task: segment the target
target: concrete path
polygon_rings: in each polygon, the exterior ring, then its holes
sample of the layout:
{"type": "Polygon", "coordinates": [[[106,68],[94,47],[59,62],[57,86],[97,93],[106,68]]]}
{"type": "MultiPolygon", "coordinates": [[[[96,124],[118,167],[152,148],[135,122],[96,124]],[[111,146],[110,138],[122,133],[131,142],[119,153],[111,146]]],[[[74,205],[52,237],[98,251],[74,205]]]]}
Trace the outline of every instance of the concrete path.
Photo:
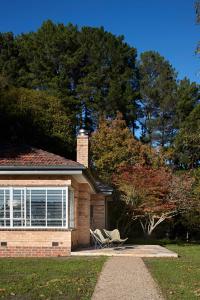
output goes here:
{"type": "Polygon", "coordinates": [[[105,264],[101,273],[98,281],[93,295],[91,300],[131,300],[135,299],[140,300],[159,300],[164,299],[161,294],[156,284],[152,278],[144,263],[141,258],[131,257],[111,257],[105,264]]]}

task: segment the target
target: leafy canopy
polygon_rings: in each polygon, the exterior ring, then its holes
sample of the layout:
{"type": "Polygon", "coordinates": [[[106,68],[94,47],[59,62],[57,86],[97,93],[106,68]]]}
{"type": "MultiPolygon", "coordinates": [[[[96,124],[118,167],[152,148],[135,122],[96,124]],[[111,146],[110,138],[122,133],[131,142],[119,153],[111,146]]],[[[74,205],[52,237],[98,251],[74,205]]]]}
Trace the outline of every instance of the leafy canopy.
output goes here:
{"type": "Polygon", "coordinates": [[[129,164],[134,165],[132,164],[140,163],[141,165],[146,164],[157,164],[161,163],[161,158],[157,156],[155,151],[148,146],[143,144],[139,141],[134,138],[132,133],[128,127],[126,126],[126,122],[122,119],[122,115],[118,112],[117,119],[111,120],[101,119],[99,127],[92,135],[90,141],[91,147],[92,165],[99,177],[104,180],[111,182],[112,175],[118,172],[121,166],[129,164]]]}
{"type": "Polygon", "coordinates": [[[64,155],[72,156],[71,145],[75,143],[73,132],[73,128],[70,120],[65,113],[62,103],[57,97],[49,95],[45,92],[32,90],[21,88],[8,87],[0,90],[0,135],[1,141],[19,143],[25,143],[46,149],[47,150],[64,155]]]}

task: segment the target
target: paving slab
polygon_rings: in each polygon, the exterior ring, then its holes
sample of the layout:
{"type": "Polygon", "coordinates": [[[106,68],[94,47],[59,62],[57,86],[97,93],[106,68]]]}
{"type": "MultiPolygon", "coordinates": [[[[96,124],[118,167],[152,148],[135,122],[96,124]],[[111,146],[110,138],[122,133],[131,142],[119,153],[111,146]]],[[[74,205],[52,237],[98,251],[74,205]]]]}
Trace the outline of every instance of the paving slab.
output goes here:
{"type": "Polygon", "coordinates": [[[133,299],[142,300],[162,300],[164,299],[157,285],[150,274],[141,258],[131,257],[111,257],[105,264],[99,278],[92,297],[92,300],[135,300],[133,299]]]}
{"type": "Polygon", "coordinates": [[[168,257],[177,258],[178,254],[164,247],[157,245],[125,245],[121,247],[116,247],[100,249],[89,248],[85,249],[81,249],[74,251],[70,252],[72,256],[108,256],[137,257],[168,257]]]}

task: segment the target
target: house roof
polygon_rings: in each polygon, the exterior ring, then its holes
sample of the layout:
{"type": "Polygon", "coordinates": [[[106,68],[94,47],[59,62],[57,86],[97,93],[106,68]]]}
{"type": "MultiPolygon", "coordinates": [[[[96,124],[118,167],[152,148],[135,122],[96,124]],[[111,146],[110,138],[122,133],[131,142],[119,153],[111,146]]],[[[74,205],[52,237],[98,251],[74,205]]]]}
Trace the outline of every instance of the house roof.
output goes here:
{"type": "Polygon", "coordinates": [[[73,161],[52,153],[39,149],[26,145],[14,145],[8,144],[6,145],[0,145],[0,172],[3,174],[10,174],[18,172],[17,174],[46,174],[50,172],[53,174],[60,174],[79,175],[83,174],[87,181],[92,185],[93,189],[99,192],[106,194],[111,194],[113,189],[101,183],[96,181],[88,169],[83,165],[77,162],[73,161]]]}
{"type": "Polygon", "coordinates": [[[55,169],[53,168],[60,169],[80,169],[82,170],[86,168],[79,163],[54,154],[46,151],[29,146],[25,145],[0,145],[0,169],[9,168],[30,168],[55,169]]]}

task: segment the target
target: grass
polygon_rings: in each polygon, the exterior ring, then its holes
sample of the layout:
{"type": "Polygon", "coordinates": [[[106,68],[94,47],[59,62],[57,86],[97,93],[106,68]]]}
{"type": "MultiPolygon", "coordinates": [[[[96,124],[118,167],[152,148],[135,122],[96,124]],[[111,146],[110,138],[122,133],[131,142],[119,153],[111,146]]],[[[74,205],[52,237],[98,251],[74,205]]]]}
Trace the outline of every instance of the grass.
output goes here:
{"type": "Polygon", "coordinates": [[[200,299],[200,245],[168,245],[167,248],[178,253],[180,257],[177,259],[162,259],[145,259],[145,262],[153,276],[158,283],[166,299],[175,300],[192,299],[200,299]]]}
{"type": "Polygon", "coordinates": [[[42,299],[46,300],[54,299],[59,300],[63,299],[70,300],[84,300],[91,299],[92,294],[99,274],[106,259],[105,257],[91,258],[77,258],[68,258],[64,259],[60,258],[56,259],[0,259],[0,299],[38,300],[42,299]]]}

